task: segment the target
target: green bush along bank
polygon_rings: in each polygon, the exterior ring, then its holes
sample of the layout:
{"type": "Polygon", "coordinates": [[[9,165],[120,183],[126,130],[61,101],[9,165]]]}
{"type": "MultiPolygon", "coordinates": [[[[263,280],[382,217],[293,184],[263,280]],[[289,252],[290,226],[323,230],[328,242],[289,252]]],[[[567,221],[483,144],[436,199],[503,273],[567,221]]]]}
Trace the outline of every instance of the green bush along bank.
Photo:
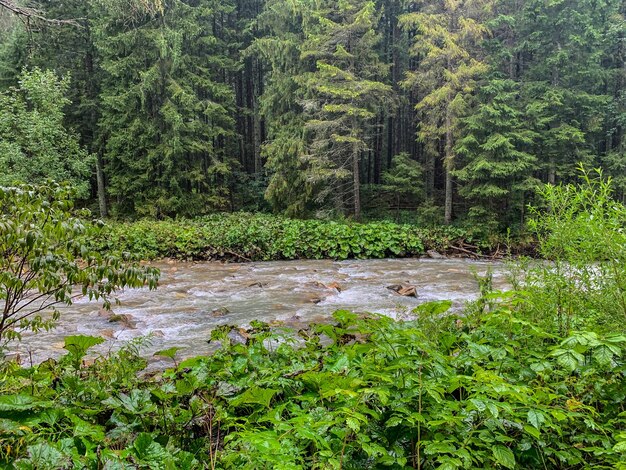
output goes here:
{"type": "Polygon", "coordinates": [[[232,214],[221,214],[195,219],[168,220],[162,221],[146,220],[112,223],[96,238],[89,240],[93,247],[101,252],[124,252],[134,259],[146,260],[163,258],[194,259],[198,260],[223,259],[238,261],[257,261],[266,260],[375,258],[419,256],[432,249],[443,253],[448,252],[462,255],[487,253],[495,251],[498,242],[476,235],[472,231],[456,227],[422,228],[413,225],[388,222],[373,222],[362,224],[345,222],[293,219],[261,214],[236,213],[232,214]],[[451,248],[458,245],[459,249],[451,248]]]}

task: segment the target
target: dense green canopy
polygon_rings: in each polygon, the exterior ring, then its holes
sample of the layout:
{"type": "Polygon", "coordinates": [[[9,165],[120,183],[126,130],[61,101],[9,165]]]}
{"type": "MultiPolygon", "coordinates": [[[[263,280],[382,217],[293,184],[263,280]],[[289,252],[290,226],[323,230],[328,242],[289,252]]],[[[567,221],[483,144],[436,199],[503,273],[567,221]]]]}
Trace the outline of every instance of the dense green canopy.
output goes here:
{"type": "MultiPolygon", "coordinates": [[[[31,105],[8,104],[9,95],[22,100],[26,90],[17,91],[24,70],[49,75],[40,92],[56,105],[49,123],[63,137],[46,136],[56,141],[32,158],[51,158],[46,175],[92,186],[83,195],[120,216],[194,216],[221,210],[268,209],[294,216],[390,216],[436,214],[443,221],[474,219],[498,229],[524,220],[524,207],[533,200],[538,182],[572,182],[579,162],[603,168],[614,177],[619,198],[626,194],[626,163],[624,126],[626,122],[626,31],[623,2],[618,0],[553,2],[498,0],[374,0],[317,1],[309,0],[175,0],[167,2],[140,0],[54,0],[29,3],[41,17],[68,22],[21,21],[5,8],[0,16],[0,87],[3,111],[25,126],[35,118],[31,105]],[[60,84],[47,91],[53,72],[60,84]],[[70,150],[59,156],[54,149],[65,147],[70,150]],[[410,169],[410,174],[399,175],[398,168],[410,169]]],[[[8,138],[4,120],[0,132],[4,151],[1,160],[4,179],[35,179],[43,172],[38,163],[25,170],[15,156],[32,146],[32,129],[8,138]]]]}

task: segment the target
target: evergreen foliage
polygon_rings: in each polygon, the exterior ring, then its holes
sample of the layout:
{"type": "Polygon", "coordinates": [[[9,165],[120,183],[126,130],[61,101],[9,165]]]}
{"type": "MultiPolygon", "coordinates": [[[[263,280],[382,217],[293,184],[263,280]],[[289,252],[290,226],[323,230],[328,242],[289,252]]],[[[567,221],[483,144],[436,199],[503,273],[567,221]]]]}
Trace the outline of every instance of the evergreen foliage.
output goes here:
{"type": "Polygon", "coordinates": [[[487,64],[482,60],[479,44],[489,32],[483,22],[493,2],[489,0],[480,0],[441,2],[437,0],[423,3],[419,11],[405,14],[401,18],[401,22],[405,28],[417,30],[411,53],[418,59],[418,67],[407,74],[406,87],[417,87],[420,99],[415,108],[421,115],[417,136],[427,144],[432,153],[439,142],[444,142],[443,163],[445,174],[445,222],[450,223],[452,219],[453,189],[452,175],[456,164],[455,143],[459,136],[459,127],[460,119],[467,114],[472,94],[476,86],[476,79],[488,70],[487,64]]]}
{"type": "Polygon", "coordinates": [[[579,161],[601,167],[614,178],[618,199],[626,197],[625,160],[626,15],[622,0],[557,2],[502,0],[347,0],[339,2],[306,0],[174,0],[51,0],[32,3],[39,13],[55,21],[32,23],[5,10],[0,17],[0,91],[16,86],[22,69],[50,69],[70,78],[62,123],[78,132],[80,145],[97,156],[88,197],[98,200],[101,213],[123,217],[184,215],[193,216],[223,210],[271,207],[275,212],[299,217],[359,216],[382,216],[400,206],[427,211],[437,219],[500,220],[484,227],[492,229],[523,221],[523,205],[532,200],[538,183],[573,182],[579,161]],[[386,184],[384,175],[394,171],[394,156],[404,154],[422,170],[417,186],[423,189],[424,203],[399,186],[386,184]],[[363,187],[372,198],[361,202],[363,187]]]}
{"type": "Polygon", "coordinates": [[[538,182],[533,175],[537,165],[537,158],[529,152],[537,137],[537,133],[527,127],[523,119],[523,115],[516,105],[519,94],[515,82],[507,79],[498,80],[494,79],[479,90],[479,102],[474,113],[463,120],[464,136],[458,141],[455,151],[461,158],[463,167],[454,173],[463,184],[458,192],[473,204],[468,211],[473,221],[492,226],[492,229],[504,229],[514,224],[523,222],[522,218],[527,200],[526,195],[532,193],[538,182]],[[508,215],[503,219],[502,214],[508,215]]]}
{"type": "Polygon", "coordinates": [[[232,9],[227,3],[207,0],[200,2],[173,1],[161,10],[138,13],[132,28],[127,25],[127,12],[108,5],[102,7],[102,13],[98,16],[96,44],[102,59],[101,65],[105,72],[102,87],[102,117],[99,123],[106,145],[108,188],[110,195],[117,199],[118,211],[158,217],[176,214],[200,214],[227,205],[228,181],[232,171],[228,156],[219,144],[232,132],[234,124],[228,108],[233,106],[233,94],[229,88],[216,80],[216,76],[232,67],[232,63],[224,54],[226,48],[213,26],[215,17],[232,9]]]}

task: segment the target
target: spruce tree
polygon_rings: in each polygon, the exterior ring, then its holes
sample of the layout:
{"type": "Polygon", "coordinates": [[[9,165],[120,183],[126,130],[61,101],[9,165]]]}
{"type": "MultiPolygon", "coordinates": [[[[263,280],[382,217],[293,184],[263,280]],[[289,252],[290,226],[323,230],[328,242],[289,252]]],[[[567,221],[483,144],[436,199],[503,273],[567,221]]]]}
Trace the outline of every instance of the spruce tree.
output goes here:
{"type": "Polygon", "coordinates": [[[527,112],[527,118],[539,135],[532,151],[537,156],[543,181],[551,183],[576,179],[578,163],[596,164],[599,140],[603,140],[605,111],[611,100],[606,87],[609,76],[603,64],[606,59],[605,38],[608,22],[618,3],[614,0],[599,3],[592,0],[580,0],[546,3],[540,0],[524,1],[515,13],[519,38],[513,53],[519,57],[518,79],[521,84],[521,97],[527,112]]]}
{"type": "Polygon", "coordinates": [[[419,7],[418,11],[405,14],[401,19],[403,28],[416,31],[412,52],[416,60],[416,67],[408,73],[405,83],[407,87],[417,89],[420,99],[416,107],[420,115],[418,134],[420,140],[427,144],[431,152],[435,153],[440,142],[444,142],[443,163],[445,174],[445,222],[451,223],[453,212],[453,174],[455,167],[455,144],[458,137],[460,120],[467,112],[472,94],[476,87],[476,79],[488,70],[479,44],[489,34],[485,23],[489,16],[492,0],[456,0],[444,3],[438,0],[413,2],[419,7]]]}
{"type": "Polygon", "coordinates": [[[517,84],[510,79],[494,78],[479,90],[479,103],[471,115],[462,121],[462,136],[457,143],[455,150],[463,167],[454,173],[462,183],[459,194],[472,203],[468,213],[472,220],[490,229],[505,228],[522,219],[527,195],[538,184],[533,175],[537,164],[536,157],[528,152],[538,135],[530,129],[525,120],[524,115],[517,107],[519,93],[517,84]]]}
{"type": "Polygon", "coordinates": [[[307,0],[295,1],[287,4],[282,0],[268,0],[258,20],[259,27],[263,33],[248,50],[246,54],[254,54],[263,59],[265,65],[268,70],[263,94],[260,97],[260,111],[267,124],[267,139],[262,148],[262,153],[267,162],[266,169],[269,175],[269,183],[264,195],[274,210],[293,216],[308,216],[315,208],[316,185],[305,177],[306,163],[304,159],[306,148],[302,99],[303,92],[296,79],[307,70],[300,58],[300,49],[304,41],[303,25],[309,21],[311,6],[307,0]]]}
{"type": "Polygon", "coordinates": [[[102,4],[97,26],[97,44],[105,73],[101,96],[102,103],[101,134],[106,144],[105,153],[109,192],[116,202],[117,212],[158,217],[172,215],[196,215],[227,206],[228,200],[228,185],[233,166],[226,143],[233,133],[233,91],[222,79],[224,72],[234,67],[217,32],[220,16],[232,10],[231,4],[215,0],[186,1],[176,0],[168,3],[151,3],[147,9],[136,4],[130,20],[129,13],[114,2],[102,4]]]}
{"type": "Polygon", "coordinates": [[[264,50],[271,67],[263,108],[270,122],[270,141],[265,147],[269,167],[273,174],[267,194],[276,208],[282,196],[293,214],[311,205],[338,214],[347,212],[357,219],[361,216],[360,190],[363,154],[369,146],[369,139],[377,112],[389,102],[392,88],[382,82],[388,72],[375,47],[380,39],[375,29],[379,18],[373,1],[353,0],[339,2],[303,0],[291,3],[293,24],[284,16],[287,11],[283,2],[268,2],[263,20],[272,25],[274,37],[259,40],[255,46],[264,50]]]}
{"type": "Polygon", "coordinates": [[[344,212],[347,202],[355,219],[359,219],[361,215],[360,186],[361,182],[361,159],[368,146],[368,138],[378,110],[390,103],[391,87],[382,81],[387,74],[387,69],[375,48],[380,39],[375,30],[378,19],[374,1],[348,0],[339,3],[323,1],[316,11],[312,23],[305,30],[306,39],[301,49],[301,59],[314,64],[313,70],[298,77],[298,83],[304,90],[303,109],[306,121],[307,147],[305,158],[307,162],[307,179],[317,182],[323,188],[320,198],[327,201],[332,199],[336,212],[344,212]]]}

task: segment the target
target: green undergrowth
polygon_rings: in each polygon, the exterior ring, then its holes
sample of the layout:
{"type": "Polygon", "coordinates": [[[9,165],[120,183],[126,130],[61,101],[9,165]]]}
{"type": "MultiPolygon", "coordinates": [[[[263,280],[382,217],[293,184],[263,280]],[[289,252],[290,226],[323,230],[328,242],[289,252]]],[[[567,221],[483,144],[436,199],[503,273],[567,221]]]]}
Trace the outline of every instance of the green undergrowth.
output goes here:
{"type": "MultiPolygon", "coordinates": [[[[238,261],[309,259],[328,259],[404,257],[420,256],[430,249],[446,252],[454,245],[469,243],[477,253],[492,251],[496,243],[474,235],[469,230],[453,227],[426,229],[411,225],[388,222],[372,222],[363,224],[344,222],[309,220],[298,220],[263,214],[235,213],[231,214],[219,214],[202,218],[160,221],[146,220],[124,223],[112,223],[104,229],[98,237],[90,240],[92,247],[103,252],[124,252],[134,259],[176,258],[181,259],[226,259],[238,261]]],[[[455,254],[464,254],[461,250],[455,254]]]]}
{"type": "MultiPolygon", "coordinates": [[[[297,333],[280,331],[259,323],[240,337],[247,342],[230,342],[234,331],[225,326],[213,332],[213,339],[223,344],[214,355],[186,360],[157,375],[140,375],[146,365],[135,344],[93,363],[83,360],[86,349],[100,340],[89,337],[70,337],[66,342],[67,356],[32,368],[19,368],[6,362],[0,378],[0,459],[7,468],[30,469],[64,468],[229,469],[372,469],[376,468],[467,469],[545,469],[626,468],[625,356],[626,337],[615,333],[602,335],[582,330],[563,337],[537,327],[516,313],[517,295],[513,295],[503,303],[481,302],[467,316],[442,315],[451,304],[444,302],[421,305],[418,320],[399,322],[383,317],[336,311],[333,324],[314,325],[297,333]]],[[[176,360],[176,349],[160,352],[176,360]]]]}

